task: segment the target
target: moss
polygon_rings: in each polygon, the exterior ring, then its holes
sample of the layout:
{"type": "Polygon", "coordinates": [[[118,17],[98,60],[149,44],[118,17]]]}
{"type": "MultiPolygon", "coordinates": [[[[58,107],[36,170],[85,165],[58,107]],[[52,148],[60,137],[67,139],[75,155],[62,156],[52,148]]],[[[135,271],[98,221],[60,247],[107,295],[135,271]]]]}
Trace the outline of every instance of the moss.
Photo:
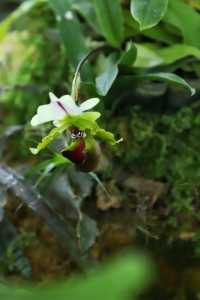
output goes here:
{"type": "Polygon", "coordinates": [[[40,9],[37,7],[24,17],[22,24],[18,20],[16,30],[8,33],[0,45],[0,60],[4,62],[0,67],[0,85],[5,87],[5,91],[0,95],[0,101],[4,103],[5,113],[7,115],[6,124],[21,123],[29,122],[36,109],[39,104],[48,102],[48,94],[50,90],[55,90],[61,87],[66,69],[66,62],[64,48],[60,45],[57,33],[51,29],[55,25],[55,21],[52,16],[51,10],[42,3],[40,9]],[[13,115],[13,109],[17,109],[17,113],[13,115]]]}
{"type": "MultiPolygon", "coordinates": [[[[200,194],[200,158],[199,154],[200,146],[200,109],[198,105],[188,107],[184,107],[174,114],[168,114],[158,115],[147,112],[137,108],[132,110],[129,115],[128,119],[120,118],[117,126],[118,132],[124,136],[125,140],[124,144],[121,144],[117,154],[124,166],[137,175],[147,178],[167,182],[170,187],[167,197],[167,202],[174,213],[187,213],[199,219],[199,213],[196,211],[199,205],[198,201],[200,194]],[[126,126],[121,126],[121,124],[126,124],[126,126]]],[[[116,131],[116,120],[113,126],[116,131]]]]}

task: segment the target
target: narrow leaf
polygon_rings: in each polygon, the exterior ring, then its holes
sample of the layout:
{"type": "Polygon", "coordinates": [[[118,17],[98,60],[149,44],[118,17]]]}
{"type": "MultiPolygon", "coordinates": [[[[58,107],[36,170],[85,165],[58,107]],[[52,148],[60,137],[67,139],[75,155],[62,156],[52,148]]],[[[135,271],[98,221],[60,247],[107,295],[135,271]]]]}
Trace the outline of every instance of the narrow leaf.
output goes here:
{"type": "Polygon", "coordinates": [[[61,36],[66,49],[66,51],[68,58],[74,67],[76,67],[79,62],[87,53],[87,48],[84,36],[82,32],[81,24],[80,23],[75,14],[72,10],[72,6],[70,1],[66,0],[48,0],[50,4],[53,9],[57,19],[60,31],[61,36]]]}
{"type": "Polygon", "coordinates": [[[124,29],[123,22],[123,16],[122,11],[119,0],[94,0],[94,4],[97,16],[97,19],[103,34],[107,40],[112,46],[116,47],[120,47],[121,43],[123,39],[123,33],[124,29]]]}
{"type": "Polygon", "coordinates": [[[151,43],[145,44],[147,43],[142,43],[138,44],[135,44],[135,45],[137,49],[137,58],[134,65],[135,67],[146,68],[155,67],[161,65],[165,65],[172,64],[178,61],[179,60],[189,56],[193,56],[197,58],[198,59],[200,59],[200,50],[197,48],[189,45],[183,44],[175,44],[171,46],[160,48],[161,47],[156,47],[155,44],[151,43]]]}
{"type": "Polygon", "coordinates": [[[138,299],[137,295],[146,289],[152,281],[154,274],[152,263],[149,259],[135,253],[129,254],[125,253],[106,264],[84,276],[74,276],[71,280],[65,281],[59,284],[39,287],[35,286],[31,286],[13,287],[6,285],[3,283],[0,284],[0,293],[3,300],[32,300],[36,299],[39,300],[46,299],[51,300],[55,299],[64,300],[81,300],[86,299],[90,300],[92,299],[101,300],[102,298],[105,300],[121,300],[128,299],[130,294],[132,299],[138,299]]]}
{"type": "Polygon", "coordinates": [[[143,75],[139,76],[135,76],[139,79],[145,79],[154,80],[163,81],[178,85],[183,87],[189,90],[190,91],[192,96],[195,94],[195,89],[188,83],[182,78],[179,76],[175,74],[171,73],[151,73],[143,75]]]}
{"type": "Polygon", "coordinates": [[[95,10],[94,6],[91,0],[78,0],[80,1],[75,0],[71,0],[72,5],[73,9],[77,11],[86,21],[97,33],[101,33],[101,31],[98,24],[95,10]]]}

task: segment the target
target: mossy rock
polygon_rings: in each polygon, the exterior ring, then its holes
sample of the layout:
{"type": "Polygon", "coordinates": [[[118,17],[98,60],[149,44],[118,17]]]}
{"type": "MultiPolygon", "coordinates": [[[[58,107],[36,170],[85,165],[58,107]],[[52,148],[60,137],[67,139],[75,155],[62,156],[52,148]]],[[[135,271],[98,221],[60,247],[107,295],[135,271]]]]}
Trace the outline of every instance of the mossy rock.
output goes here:
{"type": "Polygon", "coordinates": [[[112,126],[124,139],[124,143],[120,144],[118,149],[114,150],[117,157],[117,162],[134,174],[145,178],[160,181],[166,183],[169,187],[169,191],[165,200],[165,205],[170,209],[171,213],[168,220],[169,223],[176,227],[179,223],[183,222],[183,215],[187,214],[187,219],[188,229],[192,226],[193,222],[199,220],[198,205],[200,193],[200,158],[199,154],[200,146],[200,105],[196,103],[192,105],[184,107],[172,114],[158,114],[145,111],[141,108],[133,108],[128,116],[114,119],[112,126]],[[172,222],[174,215],[176,221],[172,222]],[[188,214],[190,220],[188,223],[188,214]]]}

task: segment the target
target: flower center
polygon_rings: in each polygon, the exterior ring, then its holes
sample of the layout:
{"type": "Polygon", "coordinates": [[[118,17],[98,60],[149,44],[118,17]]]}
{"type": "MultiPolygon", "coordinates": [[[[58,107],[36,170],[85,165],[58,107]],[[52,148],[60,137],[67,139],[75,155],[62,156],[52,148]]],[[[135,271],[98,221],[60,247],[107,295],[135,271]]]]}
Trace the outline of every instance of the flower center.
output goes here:
{"type": "Polygon", "coordinates": [[[70,130],[71,132],[71,137],[72,139],[85,138],[86,136],[86,132],[78,129],[79,128],[74,128],[70,130]]]}

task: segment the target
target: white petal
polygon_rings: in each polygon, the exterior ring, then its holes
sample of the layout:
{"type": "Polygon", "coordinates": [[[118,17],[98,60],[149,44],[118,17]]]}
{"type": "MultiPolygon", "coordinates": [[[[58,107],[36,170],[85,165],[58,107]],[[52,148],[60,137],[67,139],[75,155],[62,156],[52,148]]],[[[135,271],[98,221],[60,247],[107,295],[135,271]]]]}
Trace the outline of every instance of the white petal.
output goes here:
{"type": "Polygon", "coordinates": [[[100,100],[97,98],[93,98],[89,99],[82,103],[80,106],[81,111],[85,111],[89,110],[98,104],[100,100]]]}
{"type": "Polygon", "coordinates": [[[66,113],[70,115],[77,115],[82,113],[82,112],[79,106],[77,105],[76,104],[72,97],[68,95],[66,95],[62,96],[59,100],[59,101],[62,105],[64,108],[66,113]]]}
{"type": "Polygon", "coordinates": [[[59,120],[63,119],[65,115],[65,112],[58,106],[56,102],[51,102],[51,103],[46,105],[42,105],[38,107],[37,114],[32,118],[31,123],[32,126],[36,126],[50,121],[59,120]]]}
{"type": "Polygon", "coordinates": [[[56,95],[51,92],[50,91],[49,95],[51,102],[55,102],[59,100],[56,95]]]}

